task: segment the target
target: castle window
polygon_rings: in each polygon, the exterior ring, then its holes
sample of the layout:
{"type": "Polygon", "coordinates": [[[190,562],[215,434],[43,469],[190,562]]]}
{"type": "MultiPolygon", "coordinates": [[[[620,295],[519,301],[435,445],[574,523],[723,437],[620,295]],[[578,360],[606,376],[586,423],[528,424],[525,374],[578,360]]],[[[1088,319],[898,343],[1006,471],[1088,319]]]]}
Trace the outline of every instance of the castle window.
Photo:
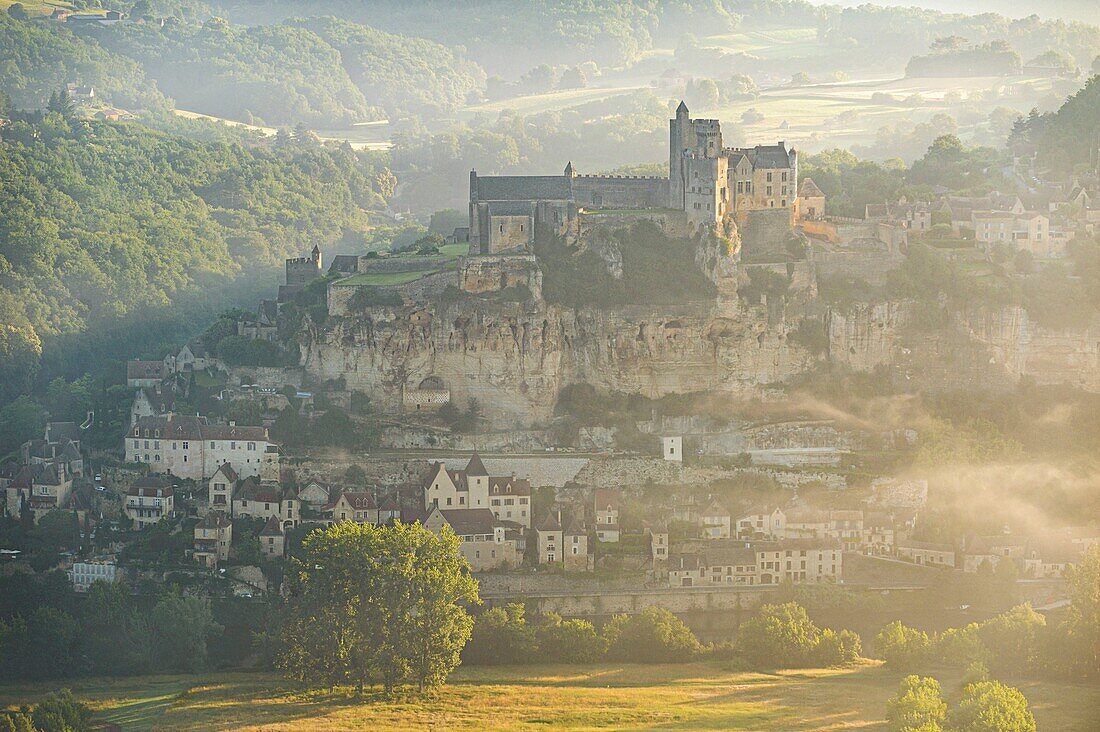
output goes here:
{"type": "Polygon", "coordinates": [[[744,184],[742,181],[738,181],[737,186],[737,193],[741,194],[742,193],[744,192],[744,184]]]}
{"type": "Polygon", "coordinates": [[[773,178],[773,173],[769,172],[768,172],[766,177],[767,181],[768,182],[772,182],[773,178]]]}
{"type": "Polygon", "coordinates": [[[788,180],[788,176],[787,172],[783,172],[782,175],[782,181],[785,182],[788,180]]]}
{"type": "Polygon", "coordinates": [[[771,196],[773,192],[772,186],[767,186],[766,189],[766,194],[767,196],[771,196]]]}
{"type": "Polygon", "coordinates": [[[499,229],[500,233],[504,233],[504,229],[503,224],[500,224],[499,229]]]}

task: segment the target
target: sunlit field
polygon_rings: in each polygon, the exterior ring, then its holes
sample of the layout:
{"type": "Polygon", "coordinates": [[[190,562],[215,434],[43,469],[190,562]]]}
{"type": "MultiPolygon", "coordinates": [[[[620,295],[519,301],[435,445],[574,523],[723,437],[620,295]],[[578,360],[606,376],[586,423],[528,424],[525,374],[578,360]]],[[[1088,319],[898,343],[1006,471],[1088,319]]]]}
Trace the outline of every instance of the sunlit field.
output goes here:
{"type": "MultiPolygon", "coordinates": [[[[771,674],[730,671],[720,662],[677,665],[522,666],[459,669],[444,689],[423,698],[414,695],[384,700],[370,694],[359,700],[352,691],[310,692],[270,674],[217,674],[200,677],[156,677],[115,680],[75,680],[69,684],[77,696],[88,700],[101,719],[119,723],[127,730],[350,729],[610,729],[883,730],[885,702],[894,692],[901,675],[871,663],[848,669],[789,671],[771,674]]],[[[1083,685],[1059,685],[1008,678],[1027,696],[1041,731],[1082,732],[1092,730],[1100,704],[1100,688],[1083,685]]],[[[31,701],[60,684],[0,686],[0,698],[12,706],[31,701]]],[[[949,703],[956,702],[961,692],[960,671],[937,673],[949,703]]]]}

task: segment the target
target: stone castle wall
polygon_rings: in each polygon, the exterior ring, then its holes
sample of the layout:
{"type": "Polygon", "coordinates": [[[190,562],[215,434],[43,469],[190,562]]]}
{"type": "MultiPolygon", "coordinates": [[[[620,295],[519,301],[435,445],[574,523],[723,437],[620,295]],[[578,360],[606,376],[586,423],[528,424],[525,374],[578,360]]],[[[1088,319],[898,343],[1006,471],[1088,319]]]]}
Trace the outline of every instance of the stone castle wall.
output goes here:
{"type": "Polygon", "coordinates": [[[460,258],[458,268],[458,288],[466,292],[475,293],[492,292],[511,287],[524,287],[529,289],[535,299],[541,299],[541,291],[542,279],[541,270],[534,255],[481,255],[460,258]]]}
{"type": "Polygon", "coordinates": [[[582,207],[605,208],[615,209],[660,208],[667,207],[669,200],[669,180],[665,178],[634,176],[595,176],[584,175],[574,177],[572,183],[574,198],[577,205],[582,207]]]}
{"type": "Polygon", "coordinates": [[[742,244],[742,261],[770,260],[787,257],[787,245],[794,235],[791,226],[791,210],[783,208],[751,210],[746,212],[739,226],[742,244]]]}

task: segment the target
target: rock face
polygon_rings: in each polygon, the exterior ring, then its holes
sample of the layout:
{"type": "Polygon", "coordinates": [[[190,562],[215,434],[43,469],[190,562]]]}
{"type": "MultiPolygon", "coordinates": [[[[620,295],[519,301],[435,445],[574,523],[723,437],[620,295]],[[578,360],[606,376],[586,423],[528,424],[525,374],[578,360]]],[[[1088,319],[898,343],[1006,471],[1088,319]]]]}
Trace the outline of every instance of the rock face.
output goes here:
{"type": "Polygon", "coordinates": [[[620,391],[654,398],[670,394],[703,391],[747,393],[758,385],[784,380],[806,369],[814,358],[805,349],[787,341],[790,326],[784,321],[769,323],[764,308],[744,308],[735,301],[685,303],[675,308],[603,310],[481,301],[446,304],[438,303],[415,309],[375,309],[360,318],[333,318],[325,329],[302,333],[302,366],[317,379],[344,378],[348,388],[366,391],[387,410],[398,409],[402,385],[415,384],[432,375],[442,379],[459,405],[474,397],[489,406],[497,426],[528,424],[550,416],[560,390],[568,384],[585,382],[605,391],[620,391]]]}

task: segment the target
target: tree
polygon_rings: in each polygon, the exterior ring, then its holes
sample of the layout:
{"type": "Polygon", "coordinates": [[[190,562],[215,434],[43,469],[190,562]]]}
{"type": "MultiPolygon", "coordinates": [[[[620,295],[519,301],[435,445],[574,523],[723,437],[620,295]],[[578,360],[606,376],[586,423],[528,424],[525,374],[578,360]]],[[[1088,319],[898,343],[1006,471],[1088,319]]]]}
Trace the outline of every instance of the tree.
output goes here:
{"type": "Polygon", "coordinates": [[[475,618],[470,640],[462,654],[463,661],[473,664],[485,665],[525,663],[535,657],[538,646],[533,630],[526,622],[524,615],[524,605],[516,603],[512,603],[503,607],[491,608],[475,618]]]}
{"type": "Polygon", "coordinates": [[[344,480],[351,485],[361,486],[365,484],[367,477],[366,471],[360,466],[356,464],[351,464],[345,471],[344,476],[344,480]]]}
{"type": "Polygon", "coordinates": [[[151,614],[151,627],[157,664],[161,669],[188,672],[198,672],[205,668],[208,654],[207,641],[210,635],[220,631],[221,627],[214,621],[209,602],[206,598],[170,596],[157,603],[151,614]]]}
{"type": "Polygon", "coordinates": [[[603,636],[607,645],[609,657],[619,660],[637,662],[684,662],[690,660],[701,648],[699,641],[688,627],[667,609],[651,606],[638,615],[615,615],[603,630],[603,636]]]}
{"type": "Polygon", "coordinates": [[[1013,608],[981,624],[977,634],[989,652],[989,662],[994,668],[1012,672],[1033,668],[1038,656],[1038,640],[1046,625],[1046,618],[1032,609],[1028,603],[1013,608]]]}
{"type": "Polygon", "coordinates": [[[95,672],[109,675],[140,672],[148,662],[147,651],[150,647],[147,629],[140,619],[129,588],[125,584],[96,581],[89,589],[81,612],[85,651],[95,672]]]}
{"type": "Polygon", "coordinates": [[[985,681],[970,685],[964,691],[964,695],[957,708],[951,716],[951,729],[956,732],[1035,732],[1036,724],[1025,697],[1019,690],[995,681],[985,681]]]}
{"type": "Polygon", "coordinates": [[[887,725],[890,732],[928,732],[941,729],[947,715],[947,704],[942,698],[940,685],[934,678],[911,675],[903,679],[896,694],[887,701],[886,711],[887,725]]]}
{"type": "Polygon", "coordinates": [[[17,2],[10,5],[7,10],[10,17],[17,20],[25,20],[29,19],[29,15],[24,5],[17,2]]]}
{"type": "Polygon", "coordinates": [[[883,628],[875,638],[875,647],[888,666],[901,669],[909,669],[922,662],[926,659],[930,648],[930,641],[928,635],[922,631],[905,626],[899,621],[894,621],[883,628]]]}
{"type": "Polygon", "coordinates": [[[540,652],[540,657],[548,661],[564,663],[590,663],[599,659],[605,651],[604,641],[591,622],[579,619],[564,620],[558,613],[547,613],[536,627],[537,642],[540,652]]]}
{"type": "Polygon", "coordinates": [[[742,624],[738,634],[737,645],[739,651],[751,664],[776,668],[788,668],[810,665],[816,662],[823,662],[827,665],[840,663],[843,655],[839,637],[832,632],[824,650],[825,657],[819,656],[819,646],[822,642],[822,632],[809,618],[804,608],[794,601],[778,605],[764,605],[756,616],[742,624]]]}
{"type": "Polygon", "coordinates": [[[1078,563],[1067,568],[1066,575],[1066,583],[1071,599],[1067,624],[1069,634],[1076,644],[1081,669],[1086,676],[1094,677],[1100,673],[1100,546],[1093,545],[1084,554],[1078,563]]]}
{"type": "Polygon", "coordinates": [[[332,407],[319,417],[314,420],[310,432],[310,443],[315,445],[338,446],[352,448],[358,446],[360,438],[357,426],[344,411],[338,408],[332,407]]]}
{"type": "Polygon", "coordinates": [[[388,691],[405,682],[415,682],[420,689],[441,684],[459,661],[459,653],[469,639],[473,622],[464,606],[480,602],[468,565],[458,551],[458,538],[446,527],[437,535],[414,523],[381,527],[344,522],[309,534],[302,542],[301,558],[294,560],[289,604],[281,638],[280,667],[296,678],[332,686],[348,681],[360,689],[379,680],[388,691]]]}

